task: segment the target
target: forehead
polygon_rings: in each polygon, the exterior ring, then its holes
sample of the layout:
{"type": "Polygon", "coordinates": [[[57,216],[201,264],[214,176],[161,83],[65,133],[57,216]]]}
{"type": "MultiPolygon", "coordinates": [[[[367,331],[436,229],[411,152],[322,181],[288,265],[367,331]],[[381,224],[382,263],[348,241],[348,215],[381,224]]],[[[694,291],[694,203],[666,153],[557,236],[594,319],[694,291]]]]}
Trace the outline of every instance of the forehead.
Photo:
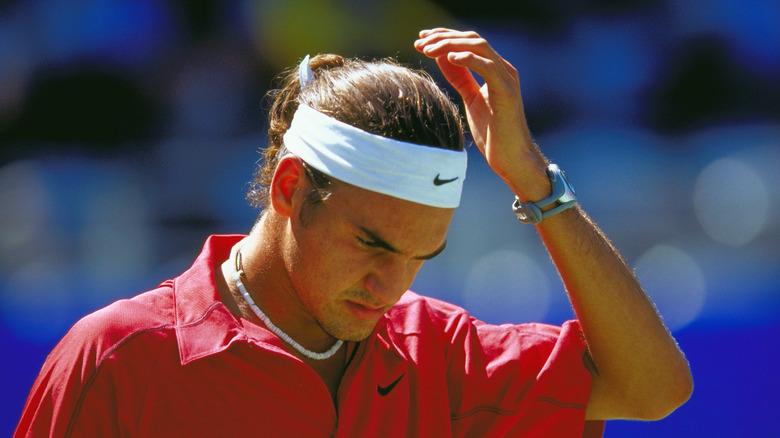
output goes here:
{"type": "Polygon", "coordinates": [[[439,248],[444,244],[449,226],[454,212],[454,208],[442,208],[429,206],[408,201],[360,188],[344,183],[339,183],[326,203],[346,225],[372,231],[403,252],[427,253],[439,248]]]}

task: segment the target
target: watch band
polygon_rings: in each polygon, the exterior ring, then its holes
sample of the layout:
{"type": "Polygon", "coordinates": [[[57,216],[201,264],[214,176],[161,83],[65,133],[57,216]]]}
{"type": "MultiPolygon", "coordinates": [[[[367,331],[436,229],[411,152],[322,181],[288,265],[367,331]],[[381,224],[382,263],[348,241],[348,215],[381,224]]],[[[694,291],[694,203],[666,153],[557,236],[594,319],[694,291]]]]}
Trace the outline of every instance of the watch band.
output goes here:
{"type": "Polygon", "coordinates": [[[524,223],[537,224],[549,217],[553,216],[574,206],[577,202],[575,191],[565,174],[557,165],[552,163],[548,165],[547,172],[549,178],[552,186],[552,195],[537,202],[522,203],[516,195],[512,208],[520,222],[524,223]],[[546,211],[541,210],[553,204],[557,204],[553,209],[546,211]]]}

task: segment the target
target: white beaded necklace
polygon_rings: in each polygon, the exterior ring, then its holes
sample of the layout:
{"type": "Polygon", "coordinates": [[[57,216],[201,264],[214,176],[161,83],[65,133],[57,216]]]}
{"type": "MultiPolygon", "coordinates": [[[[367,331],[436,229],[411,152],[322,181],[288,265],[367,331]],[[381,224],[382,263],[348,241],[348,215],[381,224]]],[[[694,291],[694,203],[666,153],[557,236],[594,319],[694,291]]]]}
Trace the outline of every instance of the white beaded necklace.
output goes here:
{"type": "Polygon", "coordinates": [[[284,341],[306,357],[317,360],[322,360],[330,358],[340,349],[343,344],[343,340],[339,340],[328,350],[322,353],[318,353],[307,349],[295,341],[275,325],[271,321],[254,302],[242,282],[240,277],[245,277],[243,269],[240,250],[237,250],[235,258],[235,268],[232,275],[234,281],[239,290],[250,307],[258,317],[262,320],[266,327],[284,341]]]}

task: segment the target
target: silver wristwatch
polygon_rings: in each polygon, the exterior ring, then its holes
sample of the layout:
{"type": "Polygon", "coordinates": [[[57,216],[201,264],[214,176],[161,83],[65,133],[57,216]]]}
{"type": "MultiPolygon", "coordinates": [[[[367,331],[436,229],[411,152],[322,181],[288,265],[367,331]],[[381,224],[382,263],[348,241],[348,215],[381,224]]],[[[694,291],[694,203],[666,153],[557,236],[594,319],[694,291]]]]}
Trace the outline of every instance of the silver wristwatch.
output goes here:
{"type": "Polygon", "coordinates": [[[516,196],[512,208],[520,222],[525,223],[537,224],[546,218],[553,216],[576,205],[577,201],[574,189],[563,171],[556,164],[548,164],[547,173],[552,186],[552,195],[546,198],[536,202],[522,203],[516,196]],[[557,206],[548,211],[543,211],[542,209],[554,204],[557,206]]]}

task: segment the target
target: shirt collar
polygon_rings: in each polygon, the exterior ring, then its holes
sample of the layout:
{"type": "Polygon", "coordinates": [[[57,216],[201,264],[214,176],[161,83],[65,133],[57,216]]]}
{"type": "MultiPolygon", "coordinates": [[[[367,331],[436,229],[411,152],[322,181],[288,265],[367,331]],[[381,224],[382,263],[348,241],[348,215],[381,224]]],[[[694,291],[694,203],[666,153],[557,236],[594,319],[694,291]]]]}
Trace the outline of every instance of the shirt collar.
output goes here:
{"type": "Polygon", "coordinates": [[[225,235],[223,236],[210,236],[206,241],[201,252],[190,268],[175,279],[173,283],[176,333],[181,363],[186,364],[203,357],[219,353],[237,341],[247,339],[246,334],[236,319],[220,300],[214,275],[215,268],[228,259],[231,248],[245,236],[241,235],[225,235]]]}

